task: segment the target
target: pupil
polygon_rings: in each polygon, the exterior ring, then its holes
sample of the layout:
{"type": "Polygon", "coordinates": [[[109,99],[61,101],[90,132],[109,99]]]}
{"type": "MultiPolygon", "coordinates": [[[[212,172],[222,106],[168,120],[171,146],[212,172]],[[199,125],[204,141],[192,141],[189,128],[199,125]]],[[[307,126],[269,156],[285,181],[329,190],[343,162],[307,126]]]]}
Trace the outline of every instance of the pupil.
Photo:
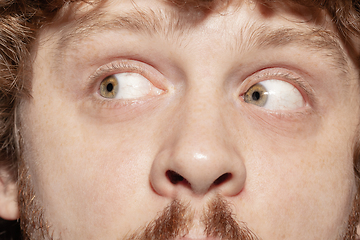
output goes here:
{"type": "Polygon", "coordinates": [[[112,91],[114,88],[113,84],[111,83],[109,83],[106,87],[106,88],[108,92],[112,92],[112,91]]]}
{"type": "Polygon", "coordinates": [[[253,92],[252,94],[252,98],[254,101],[258,101],[260,98],[260,93],[258,92],[253,92]]]}

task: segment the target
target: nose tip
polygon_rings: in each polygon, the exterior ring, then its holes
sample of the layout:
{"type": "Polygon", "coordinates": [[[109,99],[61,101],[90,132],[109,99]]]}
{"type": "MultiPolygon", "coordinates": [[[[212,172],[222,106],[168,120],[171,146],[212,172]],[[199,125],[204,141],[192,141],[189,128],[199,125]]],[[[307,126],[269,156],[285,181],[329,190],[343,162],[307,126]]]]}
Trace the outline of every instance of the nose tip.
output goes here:
{"type": "Polygon", "coordinates": [[[182,191],[186,191],[196,195],[204,195],[211,191],[215,191],[225,196],[234,196],[240,193],[244,186],[246,177],[246,171],[243,163],[237,154],[224,154],[222,159],[208,151],[208,154],[189,154],[190,151],[187,151],[188,154],[176,155],[163,153],[158,155],[153,164],[150,177],[150,181],[155,192],[161,195],[172,197],[182,191]]]}

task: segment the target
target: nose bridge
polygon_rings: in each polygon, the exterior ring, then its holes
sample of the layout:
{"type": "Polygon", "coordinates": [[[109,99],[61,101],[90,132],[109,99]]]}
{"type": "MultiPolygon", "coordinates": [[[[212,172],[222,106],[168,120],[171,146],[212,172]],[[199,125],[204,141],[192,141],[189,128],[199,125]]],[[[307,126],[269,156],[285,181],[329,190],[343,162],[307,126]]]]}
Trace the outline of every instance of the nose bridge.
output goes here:
{"type": "Polygon", "coordinates": [[[225,138],[226,130],[221,112],[221,108],[223,104],[221,104],[222,98],[212,93],[194,89],[188,98],[182,102],[182,106],[181,115],[179,119],[180,121],[177,126],[177,148],[188,148],[199,153],[204,152],[209,152],[206,155],[210,154],[210,148],[215,147],[210,145],[218,145],[221,139],[225,138]]]}
{"type": "Polygon", "coordinates": [[[199,195],[204,194],[215,188],[227,195],[234,195],[240,192],[245,180],[245,168],[239,154],[234,146],[227,128],[222,111],[224,107],[222,96],[218,91],[211,92],[194,87],[188,91],[186,98],[181,103],[176,124],[165,146],[159,153],[154,162],[152,177],[152,183],[155,190],[162,194],[168,194],[181,188],[186,188],[199,195]]]}
{"type": "Polygon", "coordinates": [[[229,137],[221,115],[221,108],[219,103],[220,99],[216,100],[216,96],[208,97],[212,94],[204,94],[200,96],[195,96],[196,99],[190,98],[186,105],[187,109],[183,114],[184,118],[178,129],[177,137],[170,159],[173,159],[171,166],[177,173],[186,178],[189,182],[193,190],[197,192],[206,192],[216,180],[230,172],[230,166],[226,159],[230,159],[234,153],[227,141],[229,137]]]}

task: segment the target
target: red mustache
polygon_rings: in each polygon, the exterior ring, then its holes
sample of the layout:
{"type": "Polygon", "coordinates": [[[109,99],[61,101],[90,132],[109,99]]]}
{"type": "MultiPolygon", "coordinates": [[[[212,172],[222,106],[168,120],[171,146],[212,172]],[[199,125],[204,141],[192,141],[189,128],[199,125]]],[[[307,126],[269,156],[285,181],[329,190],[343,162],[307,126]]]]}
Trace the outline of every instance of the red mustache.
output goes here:
{"type": "MultiPolygon", "coordinates": [[[[193,214],[189,211],[189,207],[183,204],[179,201],[175,200],[166,208],[158,218],[152,221],[142,230],[133,234],[124,240],[168,240],[186,236],[190,230],[193,218],[193,214]]],[[[208,206],[201,219],[201,222],[205,225],[204,235],[208,237],[212,237],[224,240],[260,240],[243,222],[237,222],[234,218],[228,203],[219,197],[216,197],[208,206]]]]}

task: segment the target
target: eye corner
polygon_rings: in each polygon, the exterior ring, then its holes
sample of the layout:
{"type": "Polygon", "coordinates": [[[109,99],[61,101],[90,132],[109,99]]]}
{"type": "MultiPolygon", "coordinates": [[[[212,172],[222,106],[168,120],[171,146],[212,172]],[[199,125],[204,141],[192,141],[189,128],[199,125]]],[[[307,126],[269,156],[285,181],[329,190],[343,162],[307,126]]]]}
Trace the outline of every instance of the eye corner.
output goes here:
{"type": "Polygon", "coordinates": [[[118,100],[127,101],[133,99],[140,99],[149,95],[149,97],[154,96],[158,96],[167,92],[168,93],[167,84],[162,75],[159,71],[150,65],[138,60],[128,59],[116,59],[116,60],[101,66],[90,76],[89,81],[88,88],[90,92],[96,93],[96,97],[102,99],[110,101],[118,100]]]}

